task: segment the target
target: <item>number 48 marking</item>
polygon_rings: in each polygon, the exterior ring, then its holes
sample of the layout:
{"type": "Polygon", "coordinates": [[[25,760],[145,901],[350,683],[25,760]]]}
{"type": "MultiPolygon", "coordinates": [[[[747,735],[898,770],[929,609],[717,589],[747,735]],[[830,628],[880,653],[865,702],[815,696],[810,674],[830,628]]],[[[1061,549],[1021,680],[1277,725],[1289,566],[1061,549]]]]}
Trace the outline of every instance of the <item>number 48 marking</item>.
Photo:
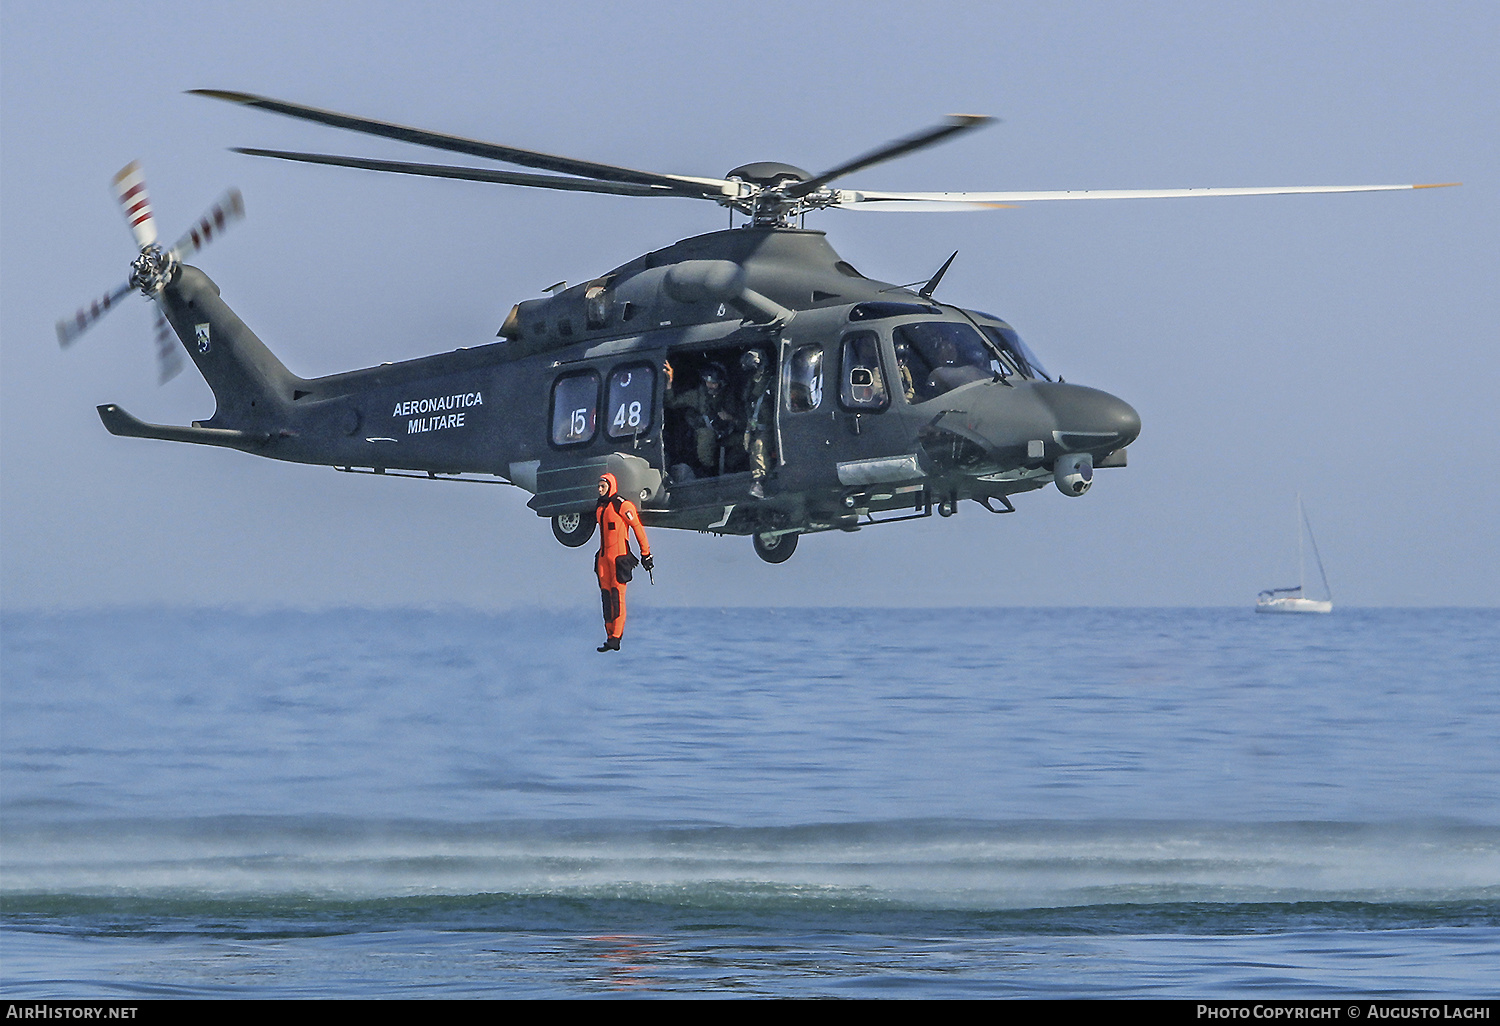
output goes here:
{"type": "Polygon", "coordinates": [[[638,400],[627,405],[623,403],[618,407],[611,424],[617,430],[625,427],[636,428],[641,427],[642,413],[642,405],[638,400]]]}

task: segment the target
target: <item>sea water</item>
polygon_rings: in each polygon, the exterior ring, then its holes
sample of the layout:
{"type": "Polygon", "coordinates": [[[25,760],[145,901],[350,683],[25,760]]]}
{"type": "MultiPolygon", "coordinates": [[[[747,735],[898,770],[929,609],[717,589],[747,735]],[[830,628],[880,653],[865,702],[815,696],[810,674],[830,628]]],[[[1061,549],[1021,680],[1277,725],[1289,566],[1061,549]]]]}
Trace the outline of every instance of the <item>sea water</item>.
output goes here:
{"type": "Polygon", "coordinates": [[[1329,616],[1257,617],[1249,610],[643,609],[633,614],[623,653],[595,654],[601,625],[583,612],[141,610],[5,616],[0,622],[0,990],[7,998],[761,996],[1274,998],[1500,996],[1500,611],[1341,609],[1329,616]]]}

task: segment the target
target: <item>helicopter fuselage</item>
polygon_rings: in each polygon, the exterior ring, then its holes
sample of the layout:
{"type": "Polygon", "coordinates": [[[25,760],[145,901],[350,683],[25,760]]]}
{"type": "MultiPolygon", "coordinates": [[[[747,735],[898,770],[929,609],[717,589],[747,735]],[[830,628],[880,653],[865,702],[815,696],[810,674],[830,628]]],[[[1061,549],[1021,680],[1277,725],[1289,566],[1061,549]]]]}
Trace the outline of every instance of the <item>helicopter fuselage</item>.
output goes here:
{"type": "Polygon", "coordinates": [[[514,307],[496,342],[311,380],[293,376],[231,311],[203,272],[183,265],[158,295],[168,321],[213,389],[218,405],[213,417],[185,428],[143,424],[113,405],[99,408],[107,427],[118,434],[225,445],[265,457],[357,471],[511,482],[533,494],[528,503],[568,545],[586,542],[598,477],[613,471],[648,525],[774,538],[953,511],[962,499],[976,499],[997,513],[1011,509],[1007,496],[1055,483],[1069,496],[1086,492],[1095,467],[1120,466],[1141,425],[1133,408],[1105,392],[1049,379],[1009,325],[987,314],[938,303],[928,295],[866,278],[836,254],[820,231],[753,226],[711,233],[650,253],[599,278],[514,307]],[[750,496],[757,443],[764,478],[764,498],[750,496]]]}

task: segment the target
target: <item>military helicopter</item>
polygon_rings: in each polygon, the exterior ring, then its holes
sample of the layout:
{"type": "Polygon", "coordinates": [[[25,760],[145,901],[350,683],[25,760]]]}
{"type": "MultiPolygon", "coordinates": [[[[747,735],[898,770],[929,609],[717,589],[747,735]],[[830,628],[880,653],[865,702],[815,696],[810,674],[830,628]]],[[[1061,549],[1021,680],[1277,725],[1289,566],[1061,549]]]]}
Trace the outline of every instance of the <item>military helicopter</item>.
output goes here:
{"type": "Polygon", "coordinates": [[[1011,326],[994,315],[941,303],[934,295],[953,257],[924,282],[898,285],[867,278],[837,254],[822,232],[801,227],[806,214],[824,209],[970,211],[1033,201],[1360,192],[1427,188],[1421,185],[1169,189],[1116,191],[891,193],[834,189],[836,179],[982,126],[990,118],[958,115],[816,175],[777,161],[744,164],[718,179],[661,174],[534,152],[236,92],[193,90],[196,94],[312,122],[549,172],[542,174],[238,147],[253,156],[395,173],[627,196],[698,198],[729,208],[732,227],[676,242],[588,280],[515,305],[492,343],[308,380],[291,373],[221,299],[216,283],[184,261],[244,212],[239,193],[231,191],[169,251],[161,248],[139,166],[129,165],[114,182],[140,251],[128,282],[57,327],[65,347],[133,289],[156,302],[164,378],[170,375],[174,333],[216,396],[214,416],[187,426],[148,424],[111,403],[97,409],[112,434],[229,447],[259,456],[356,472],[518,485],[564,546],[590,541],[598,477],[612,472],[649,526],[751,536],[758,556],[773,564],[789,559],[802,535],[955,513],[966,499],[994,513],[1014,512],[1011,496],[1052,485],[1071,498],[1088,492],[1096,469],[1122,467],[1142,424],[1134,408],[1109,393],[1054,378],[1011,326]]]}

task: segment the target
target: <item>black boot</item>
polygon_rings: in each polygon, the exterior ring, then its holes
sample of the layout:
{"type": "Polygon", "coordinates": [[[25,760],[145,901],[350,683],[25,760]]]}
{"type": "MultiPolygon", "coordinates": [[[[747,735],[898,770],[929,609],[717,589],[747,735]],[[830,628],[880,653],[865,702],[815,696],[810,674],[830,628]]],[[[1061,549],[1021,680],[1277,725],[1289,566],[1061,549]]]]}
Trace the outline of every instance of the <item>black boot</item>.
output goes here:
{"type": "Polygon", "coordinates": [[[619,651],[621,647],[619,638],[607,637],[604,643],[595,650],[601,653],[608,651],[619,651]]]}

